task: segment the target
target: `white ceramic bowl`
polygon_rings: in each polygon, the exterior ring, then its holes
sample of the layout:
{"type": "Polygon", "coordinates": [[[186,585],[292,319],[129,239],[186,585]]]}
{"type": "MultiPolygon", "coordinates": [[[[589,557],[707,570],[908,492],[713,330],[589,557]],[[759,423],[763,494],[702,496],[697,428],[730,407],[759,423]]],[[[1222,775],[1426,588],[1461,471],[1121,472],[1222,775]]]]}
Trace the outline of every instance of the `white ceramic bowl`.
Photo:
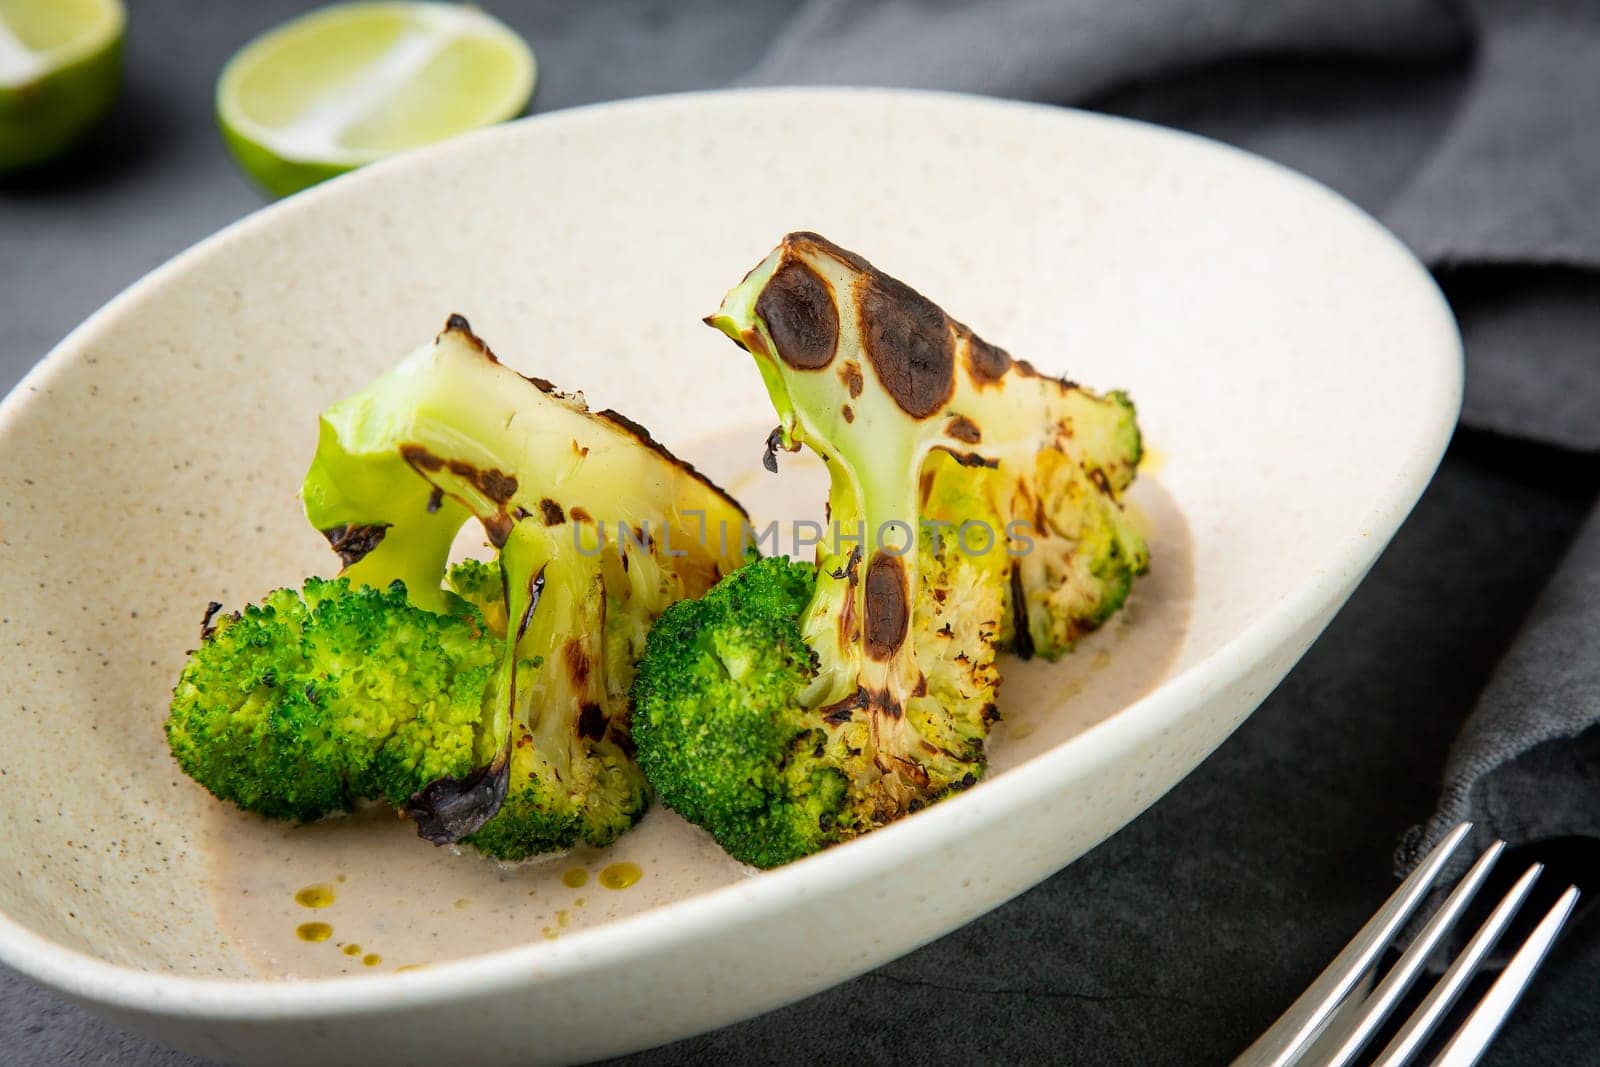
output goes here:
{"type": "Polygon", "coordinates": [[[1056,871],[1136,816],[1226,738],[1304,652],[1386,544],[1432,474],[1458,413],[1459,342],[1445,303],[1420,265],[1371,219],[1312,181],[1234,150],[1154,127],[1064,110],[920,93],[804,90],[681,96],[590,108],[517,123],[356,173],[258,213],[156,270],[72,334],[0,407],[0,700],[5,819],[0,821],[0,959],[123,1025],[208,1056],[263,1063],[571,1060],[646,1046],[747,1017],[869,969],[984,912],[1056,871]],[[786,230],[816,229],[921,289],[979,332],[1048,370],[1133,393],[1155,455],[1134,496],[1151,518],[1154,568],[1119,625],[1055,668],[1032,666],[1009,677],[993,776],[973,790],[860,840],[780,870],[702,891],[663,875],[665,905],[549,941],[511,927],[504,950],[410,972],[296,981],[265,977],[219,916],[214,802],[172,767],[158,726],[204,600],[245,600],[332,562],[300,517],[294,492],[313,445],[316,412],[434,334],[448,312],[462,311],[508,361],[634,415],[679,451],[729,476],[755,464],[770,416],[754,368],[698,320],[786,230]]]}

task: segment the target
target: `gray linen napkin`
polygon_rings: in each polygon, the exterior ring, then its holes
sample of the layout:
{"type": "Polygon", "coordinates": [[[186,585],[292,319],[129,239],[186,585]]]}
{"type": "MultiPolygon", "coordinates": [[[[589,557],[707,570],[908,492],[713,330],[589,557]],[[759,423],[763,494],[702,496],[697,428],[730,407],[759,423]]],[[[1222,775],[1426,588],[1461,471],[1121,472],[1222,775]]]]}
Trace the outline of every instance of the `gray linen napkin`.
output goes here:
{"type": "MultiPolygon", "coordinates": [[[[1466,341],[1468,370],[1463,422],[1470,427],[1578,452],[1600,451],[1600,4],[1546,0],[1294,0],[1269,4],[1238,0],[812,0],[745,81],[756,84],[833,83],[945,88],[1087,106],[1195,130],[1277,158],[1329,183],[1387,222],[1437,273],[1455,307],[1466,341]],[[1352,60],[1367,76],[1350,77],[1352,60]]],[[[1456,821],[1471,817],[1479,846],[1498,836],[1518,846],[1577,836],[1600,837],[1600,521],[1598,512],[1578,539],[1449,753],[1438,812],[1403,841],[1396,864],[1403,872],[1456,821]]]]}

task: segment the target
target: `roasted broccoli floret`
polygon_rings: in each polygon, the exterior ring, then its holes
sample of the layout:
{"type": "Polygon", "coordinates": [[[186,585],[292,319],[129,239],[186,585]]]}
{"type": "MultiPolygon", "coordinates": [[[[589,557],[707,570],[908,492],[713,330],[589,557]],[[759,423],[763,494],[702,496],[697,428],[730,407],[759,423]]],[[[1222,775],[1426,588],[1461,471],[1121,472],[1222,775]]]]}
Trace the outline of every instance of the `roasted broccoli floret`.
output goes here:
{"type": "Polygon", "coordinates": [[[986,729],[996,717],[997,648],[1054,657],[1114,612],[1147,562],[1145,546],[1119,504],[1139,458],[1139,435],[1131,404],[1118,393],[1105,398],[1036,371],[983,341],[916,292],[814,234],[792,234],[732,292],[708,321],[753,354],[780,419],[768,449],[813,447],[830,467],[830,531],[818,553],[814,588],[801,604],[789,565],[765,560],[726,580],[698,604],[677,605],[656,624],[634,693],[639,759],[664,802],[706,828],[737,858],[767,867],[874,828],[974,782],[983,773],[986,729]]]}
{"type": "Polygon", "coordinates": [[[464,603],[456,613],[440,614],[413,607],[399,584],[384,590],[353,586],[346,580],[309,579],[302,590],[280,589],[258,604],[208,623],[177,684],[166,728],[170,748],[182,770],[220,798],[265,815],[306,820],[348,808],[357,799],[382,798],[399,805],[434,779],[470,772],[486,688],[501,657],[502,641],[487,632],[480,613],[464,603]]]}
{"type": "Polygon", "coordinates": [[[308,819],[364,798],[385,798],[417,821],[419,834],[436,843],[466,841],[491,857],[513,860],[586,842],[607,845],[637,820],[648,804],[649,788],[631,757],[627,696],[649,624],[671,601],[703,591],[736,565],[744,514],[730,498],[615,411],[590,412],[583,400],[505,368],[458,316],[443,333],[378,381],[323,413],[318,449],[301,491],[307,516],[345,562],[338,583],[308,583],[305,601],[285,590],[219,628],[194,656],[175,697],[170,735],[181,766],[219,795],[264,814],[308,819]],[[497,562],[445,566],[458,531],[475,517],[499,553],[497,562]]]}
{"type": "Polygon", "coordinates": [[[821,707],[806,704],[805,694],[830,685],[826,672],[848,669],[850,661],[837,654],[819,655],[801,628],[818,583],[816,566],[778,556],[752,561],[700,598],[675,603],[656,621],[635,685],[634,735],[640,764],[666,805],[707,830],[738,860],[763,868],[778,866],[881,824],[942,794],[972,785],[983,770],[983,745],[998,679],[993,659],[1001,600],[993,584],[976,581],[977,571],[962,564],[947,535],[925,539],[919,550],[929,609],[919,614],[913,640],[927,679],[926,692],[907,701],[903,719],[877,732],[858,699],[821,707]],[[917,794],[902,798],[896,791],[907,777],[916,783],[917,794]]]}

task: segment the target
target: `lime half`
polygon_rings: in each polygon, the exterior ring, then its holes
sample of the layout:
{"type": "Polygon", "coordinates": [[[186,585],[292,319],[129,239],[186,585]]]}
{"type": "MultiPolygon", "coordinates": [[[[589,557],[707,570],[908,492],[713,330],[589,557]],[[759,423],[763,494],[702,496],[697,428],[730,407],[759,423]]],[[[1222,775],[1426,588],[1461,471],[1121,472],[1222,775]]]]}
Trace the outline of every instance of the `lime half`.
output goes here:
{"type": "Polygon", "coordinates": [[[216,104],[221,131],[242,168],[269,192],[280,197],[380,158],[517,116],[531,98],[536,72],[534,55],[526,43],[503,23],[474,8],[444,3],[380,2],[330,6],[292,20],[255,39],[229,61],[219,79],[216,104]]]}
{"type": "Polygon", "coordinates": [[[125,14],[120,0],[0,0],[0,173],[44,162],[66,149],[106,111],[118,92],[125,14]]]}

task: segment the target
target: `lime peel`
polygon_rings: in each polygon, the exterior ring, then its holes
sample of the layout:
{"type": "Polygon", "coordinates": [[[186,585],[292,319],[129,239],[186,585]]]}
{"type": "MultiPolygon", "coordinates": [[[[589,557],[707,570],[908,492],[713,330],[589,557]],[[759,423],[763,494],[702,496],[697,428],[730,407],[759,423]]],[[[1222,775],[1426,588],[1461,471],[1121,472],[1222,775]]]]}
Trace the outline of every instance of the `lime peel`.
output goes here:
{"type": "Polygon", "coordinates": [[[218,84],[217,110],[223,133],[242,166],[269,191],[282,195],[409,147],[514,117],[528,104],[536,75],[536,61],[525,42],[498,20],[474,8],[441,3],[381,2],[331,6],[293,20],[252,41],[226,65],[218,84]],[[426,104],[417,108],[418,86],[426,87],[426,104]]]}
{"type": "Polygon", "coordinates": [[[120,82],[121,57],[126,14],[120,0],[0,0],[0,173],[38,165],[57,157],[81,138],[112,105],[120,82]]]}

